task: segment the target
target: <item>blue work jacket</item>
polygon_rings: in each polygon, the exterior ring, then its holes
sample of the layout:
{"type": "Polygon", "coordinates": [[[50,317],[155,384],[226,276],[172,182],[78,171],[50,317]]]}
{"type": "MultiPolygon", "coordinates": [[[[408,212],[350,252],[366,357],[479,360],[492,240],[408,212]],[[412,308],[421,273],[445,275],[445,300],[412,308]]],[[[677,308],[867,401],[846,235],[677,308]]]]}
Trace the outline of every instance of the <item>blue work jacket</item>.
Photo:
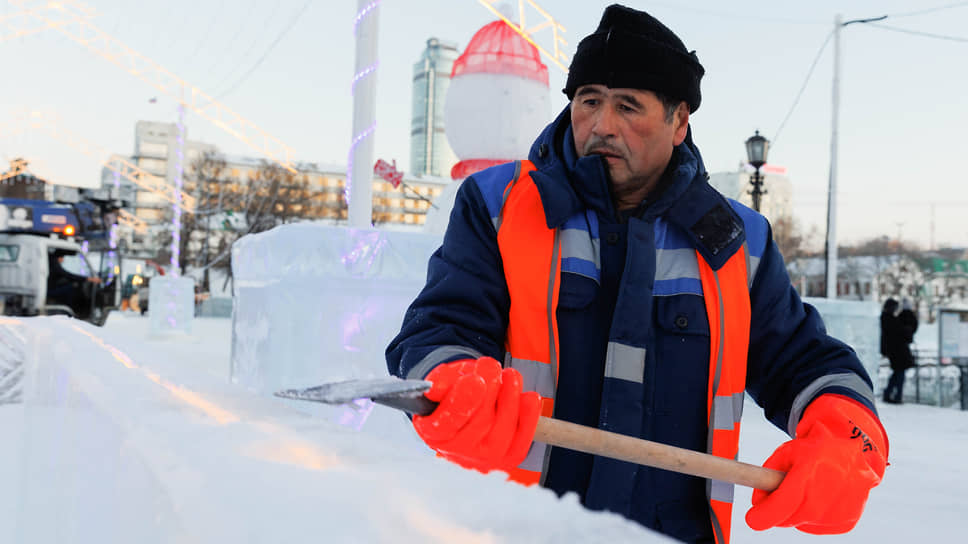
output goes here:
{"type": "MultiPolygon", "coordinates": [[[[801,301],[788,276],[765,217],[721,195],[707,184],[708,175],[690,133],[676,149],[657,190],[632,213],[615,212],[602,159],[596,156],[578,158],[574,148],[568,107],[534,142],[529,157],[549,228],[561,227],[568,219],[586,213],[598,247],[598,263],[594,272],[580,273],[563,266],[557,315],[559,335],[559,367],[554,418],[599,428],[616,428],[645,439],[703,452],[707,451],[707,389],[710,347],[709,327],[700,281],[675,277],[656,258],[663,251],[690,248],[698,250],[715,269],[729,257],[716,240],[745,241],[749,252],[751,317],[746,389],[772,423],[791,435],[805,407],[821,393],[837,393],[854,398],[874,410],[871,381],[852,348],[827,335],[818,311],[801,301]],[[641,387],[607,394],[625,395],[619,405],[636,405],[636,410],[610,411],[616,399],[602,398],[607,343],[631,335],[644,339],[646,355],[641,387]]],[[[441,363],[485,354],[503,362],[510,301],[492,214],[514,172],[513,163],[489,168],[466,179],[458,192],[443,243],[430,259],[426,285],[406,313],[402,329],[386,350],[390,374],[420,379],[441,363]]],[[[543,485],[561,494],[574,491],[588,508],[611,510],[685,542],[713,542],[704,479],[553,447],[543,485]]]]}

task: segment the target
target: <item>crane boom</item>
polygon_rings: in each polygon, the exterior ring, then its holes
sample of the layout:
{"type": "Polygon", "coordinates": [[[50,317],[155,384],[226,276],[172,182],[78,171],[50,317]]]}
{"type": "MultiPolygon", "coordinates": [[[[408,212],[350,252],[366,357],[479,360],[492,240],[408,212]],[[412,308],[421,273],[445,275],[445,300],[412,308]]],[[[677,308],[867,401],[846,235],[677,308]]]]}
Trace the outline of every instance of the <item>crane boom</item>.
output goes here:
{"type": "Polygon", "coordinates": [[[74,0],[65,0],[61,2],[39,2],[35,0],[11,0],[14,4],[25,5],[44,3],[49,9],[25,9],[24,13],[52,28],[84,47],[152,86],[160,92],[180,102],[188,109],[211,122],[286,169],[293,173],[297,172],[293,150],[281,141],[204,92],[123,43],[97,27],[87,19],[90,15],[69,10],[67,4],[77,10],[74,0]]]}

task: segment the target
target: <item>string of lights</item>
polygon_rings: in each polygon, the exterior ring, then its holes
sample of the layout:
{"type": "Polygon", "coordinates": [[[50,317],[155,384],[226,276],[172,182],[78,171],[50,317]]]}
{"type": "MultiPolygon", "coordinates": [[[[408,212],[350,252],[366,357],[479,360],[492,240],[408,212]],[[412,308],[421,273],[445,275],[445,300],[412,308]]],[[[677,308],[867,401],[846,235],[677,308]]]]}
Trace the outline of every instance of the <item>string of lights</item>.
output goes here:
{"type": "MultiPolygon", "coordinates": [[[[357,151],[360,145],[374,134],[377,124],[375,119],[365,128],[356,125],[361,120],[361,125],[367,123],[362,118],[354,120],[354,131],[360,131],[353,135],[349,148],[347,161],[346,182],[344,188],[344,196],[347,206],[349,220],[352,224],[353,219],[350,215],[354,177],[354,168],[357,151]]],[[[352,79],[351,90],[355,104],[357,100],[356,94],[358,85],[365,80],[369,85],[368,89],[372,89],[378,63],[375,59],[375,51],[371,51],[374,56],[373,63],[366,64],[370,59],[357,57],[357,70],[352,79]]],[[[360,26],[368,17],[374,17],[381,2],[380,0],[375,0],[360,7],[353,21],[353,29],[354,37],[358,37],[360,26]]],[[[366,217],[366,223],[369,224],[370,218],[366,217]]]]}

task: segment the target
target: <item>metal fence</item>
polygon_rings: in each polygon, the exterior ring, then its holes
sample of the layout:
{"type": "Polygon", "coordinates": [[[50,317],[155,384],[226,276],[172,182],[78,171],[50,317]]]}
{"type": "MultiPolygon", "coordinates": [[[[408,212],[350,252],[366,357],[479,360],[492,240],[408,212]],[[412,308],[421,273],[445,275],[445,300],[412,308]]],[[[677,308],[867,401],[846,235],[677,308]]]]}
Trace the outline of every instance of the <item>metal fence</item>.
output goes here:
{"type": "MultiPolygon", "coordinates": [[[[906,370],[903,392],[903,402],[948,407],[959,405],[961,410],[968,410],[968,362],[952,363],[940,363],[936,352],[915,351],[916,367],[906,370]]],[[[878,375],[878,391],[882,393],[892,372],[887,362],[880,364],[878,375]]]]}

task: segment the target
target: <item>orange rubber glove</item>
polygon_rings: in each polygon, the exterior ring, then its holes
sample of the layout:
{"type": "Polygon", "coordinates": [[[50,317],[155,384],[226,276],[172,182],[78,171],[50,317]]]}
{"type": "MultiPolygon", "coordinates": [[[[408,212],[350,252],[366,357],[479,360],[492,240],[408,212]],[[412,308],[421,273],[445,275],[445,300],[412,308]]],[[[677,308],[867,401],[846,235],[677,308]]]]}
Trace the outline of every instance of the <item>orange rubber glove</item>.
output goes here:
{"type": "Polygon", "coordinates": [[[870,410],[854,400],[836,394],[825,394],[814,400],[805,411],[796,429],[796,438],[781,445],[763,466],[787,472],[779,487],[772,492],[754,490],[752,498],[753,507],[746,513],[746,522],[753,530],[764,530],[775,526],[793,527],[810,534],[840,534],[851,530],[860,518],[870,490],[879,484],[886,468],[889,444],[886,433],[880,422],[870,410]]]}
{"type": "Polygon", "coordinates": [[[532,441],[540,412],[540,396],[534,392],[522,393],[522,376],[516,369],[502,369],[497,361],[487,356],[476,360],[462,360],[440,365],[425,378],[434,384],[424,396],[440,404],[429,416],[414,416],[413,424],[419,436],[431,447],[444,457],[465,467],[485,472],[496,469],[509,470],[520,464],[526,457],[532,441]]]}

